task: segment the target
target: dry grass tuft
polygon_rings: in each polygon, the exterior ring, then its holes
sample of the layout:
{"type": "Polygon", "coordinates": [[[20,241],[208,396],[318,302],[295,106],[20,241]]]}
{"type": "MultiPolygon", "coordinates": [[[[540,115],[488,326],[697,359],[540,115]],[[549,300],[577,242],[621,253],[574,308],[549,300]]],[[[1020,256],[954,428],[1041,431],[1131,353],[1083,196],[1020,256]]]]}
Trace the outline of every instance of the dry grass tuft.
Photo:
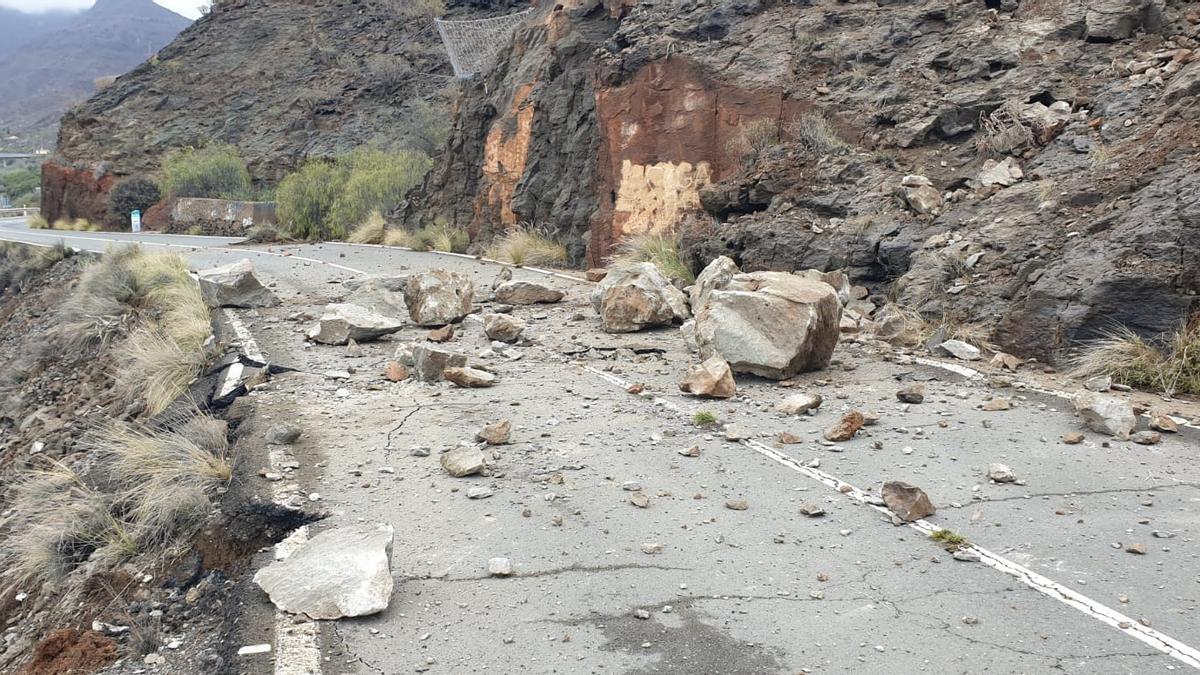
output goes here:
{"type": "Polygon", "coordinates": [[[504,236],[496,240],[487,250],[487,257],[516,265],[551,266],[565,263],[569,255],[565,246],[541,235],[532,228],[521,227],[510,231],[504,236]]]}
{"type": "Polygon", "coordinates": [[[348,238],[349,243],[370,244],[383,244],[386,236],[386,222],[382,215],[377,209],[370,213],[365,221],[351,232],[348,238]]]}
{"type": "Polygon", "coordinates": [[[837,154],[843,152],[848,146],[837,134],[833,125],[825,116],[818,114],[805,114],[798,116],[790,122],[787,129],[790,137],[812,154],[821,155],[837,154]]]}
{"type": "Polygon", "coordinates": [[[1073,363],[1072,376],[1083,378],[1101,375],[1111,376],[1117,383],[1163,393],[1169,396],[1180,394],[1200,395],[1200,315],[1195,315],[1176,331],[1159,337],[1157,341],[1148,341],[1124,326],[1113,329],[1100,338],[1089,343],[1073,363]]]}
{"type": "Polygon", "coordinates": [[[736,135],[727,142],[727,151],[743,160],[746,164],[752,164],[769,148],[779,143],[780,139],[779,125],[776,120],[768,118],[759,118],[742,122],[736,135]]]}
{"type": "Polygon", "coordinates": [[[670,279],[680,279],[688,283],[694,282],[695,278],[694,273],[683,261],[680,255],[678,239],[675,235],[661,232],[647,232],[625,238],[618,247],[615,255],[608,260],[613,265],[647,262],[653,263],[663,275],[670,279]]]}
{"type": "Polygon", "coordinates": [[[52,229],[50,224],[41,214],[32,214],[27,217],[27,226],[31,229],[52,229]]]}
{"type": "Polygon", "coordinates": [[[411,232],[400,229],[390,229],[385,232],[382,244],[386,246],[406,248],[414,249],[417,248],[415,239],[411,232]]]}

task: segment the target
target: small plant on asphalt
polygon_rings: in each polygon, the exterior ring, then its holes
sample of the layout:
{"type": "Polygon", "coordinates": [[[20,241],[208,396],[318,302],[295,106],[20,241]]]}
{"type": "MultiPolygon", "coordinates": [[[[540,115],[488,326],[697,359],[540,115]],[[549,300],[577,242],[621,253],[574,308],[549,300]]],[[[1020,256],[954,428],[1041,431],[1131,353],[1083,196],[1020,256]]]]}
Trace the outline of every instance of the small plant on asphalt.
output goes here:
{"type": "Polygon", "coordinates": [[[695,412],[692,418],[693,422],[696,426],[710,426],[714,425],[718,422],[718,418],[713,412],[706,410],[700,410],[695,412]]]}
{"type": "Polygon", "coordinates": [[[937,542],[947,549],[952,551],[961,547],[969,543],[966,537],[949,529],[944,528],[933,531],[930,535],[930,538],[937,542]]]}
{"type": "Polygon", "coordinates": [[[647,262],[653,263],[663,275],[670,279],[680,279],[688,283],[694,282],[695,277],[692,271],[682,260],[678,238],[673,234],[662,232],[647,232],[625,238],[619,245],[616,254],[608,261],[613,265],[647,262]]]}

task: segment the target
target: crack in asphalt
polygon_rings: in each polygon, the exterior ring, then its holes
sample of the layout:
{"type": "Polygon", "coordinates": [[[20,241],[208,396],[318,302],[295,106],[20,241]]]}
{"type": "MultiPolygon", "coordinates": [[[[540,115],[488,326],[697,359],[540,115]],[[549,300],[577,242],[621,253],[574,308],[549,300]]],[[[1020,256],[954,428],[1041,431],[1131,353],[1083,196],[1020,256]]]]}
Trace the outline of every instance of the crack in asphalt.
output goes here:
{"type": "Polygon", "coordinates": [[[341,633],[339,625],[335,620],[330,623],[336,636],[348,655],[356,661],[370,669],[382,675],[386,675],[386,671],[382,668],[366,660],[357,654],[349,645],[345,636],[341,633]]]}
{"type": "Polygon", "coordinates": [[[597,566],[575,565],[526,573],[516,574],[511,577],[500,577],[489,575],[450,578],[445,576],[430,575],[408,576],[399,577],[401,581],[436,581],[450,583],[470,581],[498,580],[508,578],[518,579],[546,577],[579,572],[608,572],[638,569],[668,571],[695,571],[693,568],[634,563],[622,563],[618,564],[597,566]]]}
{"type": "Polygon", "coordinates": [[[411,417],[422,410],[424,406],[418,405],[401,419],[400,422],[387,433],[387,441],[384,448],[385,453],[385,457],[390,457],[390,453],[393,449],[392,445],[393,439],[393,435],[401,429],[411,417]]]}
{"type": "Polygon", "coordinates": [[[1181,487],[1200,489],[1200,482],[1179,481],[1175,483],[1146,486],[1095,490],[1042,493],[1036,493],[998,498],[989,498],[979,499],[967,504],[963,508],[972,504],[993,503],[1015,501],[1020,501],[1044,497],[1058,497],[1091,496],[1110,494],[1150,492],[1181,487]]]}

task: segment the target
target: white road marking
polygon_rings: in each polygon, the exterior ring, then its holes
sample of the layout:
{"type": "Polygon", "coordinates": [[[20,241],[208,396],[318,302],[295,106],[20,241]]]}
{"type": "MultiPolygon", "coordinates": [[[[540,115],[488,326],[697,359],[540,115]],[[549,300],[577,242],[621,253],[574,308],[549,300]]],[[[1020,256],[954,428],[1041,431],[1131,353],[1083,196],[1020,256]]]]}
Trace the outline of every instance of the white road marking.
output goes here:
{"type": "MultiPolygon", "coordinates": [[[[319,644],[319,624],[314,621],[296,624],[291,615],[276,609],[274,622],[275,642],[275,675],[316,675],[321,673],[321,658],[319,644]]],[[[224,314],[236,337],[244,354],[254,361],[266,363],[266,359],[251,332],[232,309],[225,309],[224,314]]],[[[275,560],[283,560],[308,539],[308,526],[302,526],[274,547],[275,560]]],[[[229,368],[221,390],[223,396],[234,390],[240,381],[245,368],[239,361],[229,368]]],[[[290,459],[289,453],[281,448],[271,447],[268,452],[271,471],[283,475],[283,461],[290,459]]],[[[287,496],[280,481],[273,484],[274,499],[275,503],[283,503],[287,496]]]]}
{"type": "MultiPolygon", "coordinates": [[[[1017,579],[1026,585],[1122,632],[1193,668],[1200,669],[1200,651],[1161,632],[1140,624],[1136,620],[1014,562],[976,545],[969,546],[981,556],[981,563],[1017,579]]],[[[891,513],[886,507],[872,503],[873,499],[866,492],[830,474],[804,465],[795,459],[753,439],[743,439],[741,444],[798,473],[852,498],[890,517],[891,513]]],[[[624,389],[628,389],[632,383],[616,375],[585,365],[584,370],[624,389]]],[[[659,396],[648,397],[657,405],[684,417],[688,414],[672,401],[659,396]]],[[[940,528],[923,519],[906,524],[927,536],[940,528]]]]}

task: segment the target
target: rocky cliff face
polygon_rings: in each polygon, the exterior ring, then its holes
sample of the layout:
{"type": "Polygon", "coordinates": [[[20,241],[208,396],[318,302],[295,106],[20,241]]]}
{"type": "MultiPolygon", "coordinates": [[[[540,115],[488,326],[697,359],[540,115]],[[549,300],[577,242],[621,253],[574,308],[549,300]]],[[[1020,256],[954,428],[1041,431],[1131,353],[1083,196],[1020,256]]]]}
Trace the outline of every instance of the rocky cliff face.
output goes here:
{"type": "Polygon", "coordinates": [[[877,305],[894,298],[924,313],[987,326],[993,342],[1024,355],[1054,358],[1073,343],[1121,323],[1147,335],[1171,328],[1199,307],[1200,185],[1196,181],[1200,81],[1196,5],[1155,0],[1090,0],[1079,2],[784,3],[752,0],[607,4],[593,0],[548,7],[518,33],[511,52],[486,79],[469,84],[457,104],[452,143],[404,218],[414,223],[442,216],[467,229],[478,242],[520,222],[551,228],[568,244],[577,262],[600,264],[624,235],[682,227],[687,256],[696,268],[719,254],[729,255],[745,269],[843,268],[874,291],[877,305]]]}
{"type": "MultiPolygon", "coordinates": [[[[153,174],[171,149],[219,141],[236,145],[249,163],[254,178],[261,184],[272,184],[308,157],[342,154],[361,144],[423,144],[419,131],[428,117],[444,115],[451,70],[431,21],[403,14],[404,3],[382,0],[241,0],[219,4],[150,61],[119,79],[62,118],[56,154],[43,169],[43,209],[48,218],[83,217],[102,223],[108,219],[105,194],[120,176],[153,174]]],[[[461,17],[504,10],[463,2],[448,2],[450,16],[461,17]]]]}

